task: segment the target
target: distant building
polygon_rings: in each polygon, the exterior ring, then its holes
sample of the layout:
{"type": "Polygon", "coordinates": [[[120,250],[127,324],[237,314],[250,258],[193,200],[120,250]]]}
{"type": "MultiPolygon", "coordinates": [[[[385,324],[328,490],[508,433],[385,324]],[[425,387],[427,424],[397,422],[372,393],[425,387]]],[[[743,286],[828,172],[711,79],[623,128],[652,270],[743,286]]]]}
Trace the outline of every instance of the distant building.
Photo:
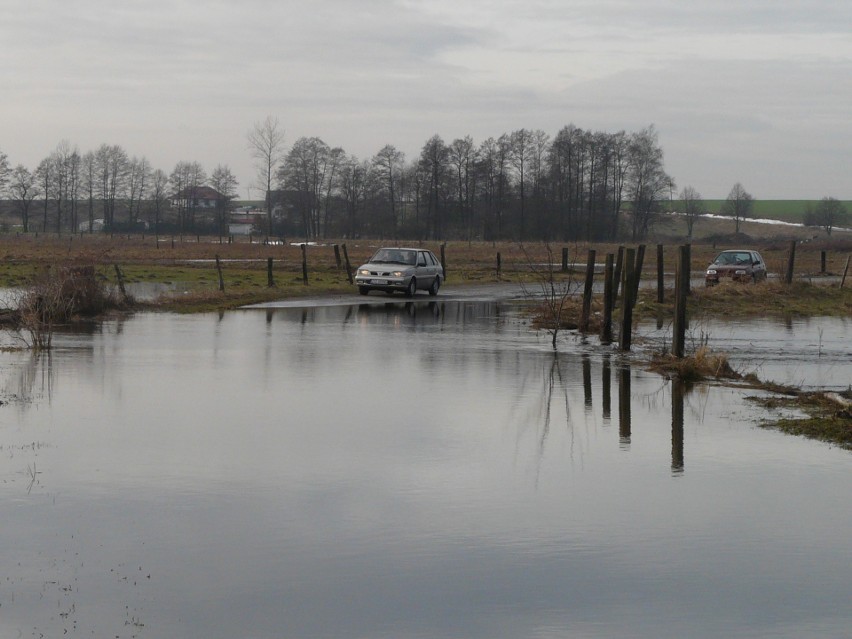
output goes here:
{"type": "Polygon", "coordinates": [[[179,208],[185,209],[189,208],[196,209],[212,209],[216,208],[217,204],[225,198],[221,193],[211,187],[205,186],[199,186],[185,188],[172,196],[172,205],[179,208]]]}
{"type": "Polygon", "coordinates": [[[230,223],[228,226],[228,233],[233,236],[237,235],[241,235],[246,236],[251,235],[255,228],[255,225],[251,223],[230,223]]]}
{"type": "MultiPolygon", "coordinates": [[[[105,224],[103,217],[92,220],[91,232],[103,232],[105,224]]],[[[90,230],[89,225],[89,220],[78,223],[78,232],[87,232],[90,230]]]]}

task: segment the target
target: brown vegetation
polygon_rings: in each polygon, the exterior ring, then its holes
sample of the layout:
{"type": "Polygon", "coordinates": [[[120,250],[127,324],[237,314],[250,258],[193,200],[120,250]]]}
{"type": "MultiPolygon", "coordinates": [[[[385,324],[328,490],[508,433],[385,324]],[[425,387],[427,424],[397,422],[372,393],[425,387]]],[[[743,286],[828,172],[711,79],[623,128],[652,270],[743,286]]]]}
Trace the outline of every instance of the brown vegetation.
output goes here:
{"type": "Polygon", "coordinates": [[[35,349],[50,349],[54,328],[58,325],[67,323],[80,318],[100,316],[108,310],[121,307],[128,300],[119,300],[108,292],[102,280],[97,277],[94,267],[90,266],[48,268],[33,280],[29,286],[22,290],[13,315],[13,320],[17,329],[29,335],[28,344],[35,349]]]}

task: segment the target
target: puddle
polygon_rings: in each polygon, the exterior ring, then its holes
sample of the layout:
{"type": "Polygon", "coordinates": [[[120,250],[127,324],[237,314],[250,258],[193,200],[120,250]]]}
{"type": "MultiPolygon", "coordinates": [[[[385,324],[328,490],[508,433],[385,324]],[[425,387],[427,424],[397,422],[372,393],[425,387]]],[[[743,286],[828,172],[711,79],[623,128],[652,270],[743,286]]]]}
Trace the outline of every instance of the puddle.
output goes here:
{"type": "MultiPolygon", "coordinates": [[[[852,518],[847,490],[852,461],[849,452],[755,427],[760,410],[735,390],[712,386],[678,387],[606,350],[567,336],[557,357],[549,349],[549,337],[532,332],[511,307],[495,301],[397,301],[307,308],[272,308],[190,316],[156,313],[107,322],[87,332],[57,334],[52,354],[0,353],[3,404],[0,413],[0,636],[115,636],[211,638],[251,637],[478,637],[841,636],[848,631],[852,518]]],[[[803,351],[814,327],[793,327],[803,351]]],[[[739,330],[723,337],[738,345],[739,330]]]]}

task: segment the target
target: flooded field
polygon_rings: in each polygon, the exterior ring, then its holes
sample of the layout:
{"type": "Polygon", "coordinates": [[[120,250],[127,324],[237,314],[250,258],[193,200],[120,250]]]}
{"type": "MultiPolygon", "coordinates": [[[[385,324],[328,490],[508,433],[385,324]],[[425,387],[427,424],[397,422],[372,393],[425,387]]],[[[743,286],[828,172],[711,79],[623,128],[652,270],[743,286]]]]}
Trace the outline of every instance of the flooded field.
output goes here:
{"type": "MultiPolygon", "coordinates": [[[[35,359],[27,352],[0,352],[2,384],[0,419],[0,637],[366,638],[669,637],[835,637],[849,634],[852,581],[852,509],[848,505],[852,453],[757,427],[762,412],[740,391],[708,384],[687,388],[645,371],[608,349],[566,335],[558,357],[509,304],[476,300],[403,302],[370,297],[366,304],[256,309],[209,315],[142,314],[55,336],[53,353],[35,359]]],[[[849,379],[849,320],[792,325],[707,326],[708,338],[732,346],[734,357],[772,376],[845,387],[849,379]],[[818,359],[789,367],[790,353],[820,349],[818,359]]],[[[664,339],[653,325],[642,328],[651,342],[664,339]]]]}

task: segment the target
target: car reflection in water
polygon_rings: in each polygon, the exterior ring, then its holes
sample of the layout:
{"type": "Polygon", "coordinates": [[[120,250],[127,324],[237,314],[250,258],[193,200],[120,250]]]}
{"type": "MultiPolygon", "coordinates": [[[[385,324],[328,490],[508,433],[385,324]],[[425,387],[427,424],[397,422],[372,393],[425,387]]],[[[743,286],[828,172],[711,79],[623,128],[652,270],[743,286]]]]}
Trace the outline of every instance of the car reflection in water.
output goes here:
{"type": "Polygon", "coordinates": [[[442,320],[443,310],[443,305],[436,302],[390,302],[382,304],[360,304],[357,308],[357,316],[360,322],[366,324],[380,324],[398,326],[404,326],[440,324],[442,320]]]}

